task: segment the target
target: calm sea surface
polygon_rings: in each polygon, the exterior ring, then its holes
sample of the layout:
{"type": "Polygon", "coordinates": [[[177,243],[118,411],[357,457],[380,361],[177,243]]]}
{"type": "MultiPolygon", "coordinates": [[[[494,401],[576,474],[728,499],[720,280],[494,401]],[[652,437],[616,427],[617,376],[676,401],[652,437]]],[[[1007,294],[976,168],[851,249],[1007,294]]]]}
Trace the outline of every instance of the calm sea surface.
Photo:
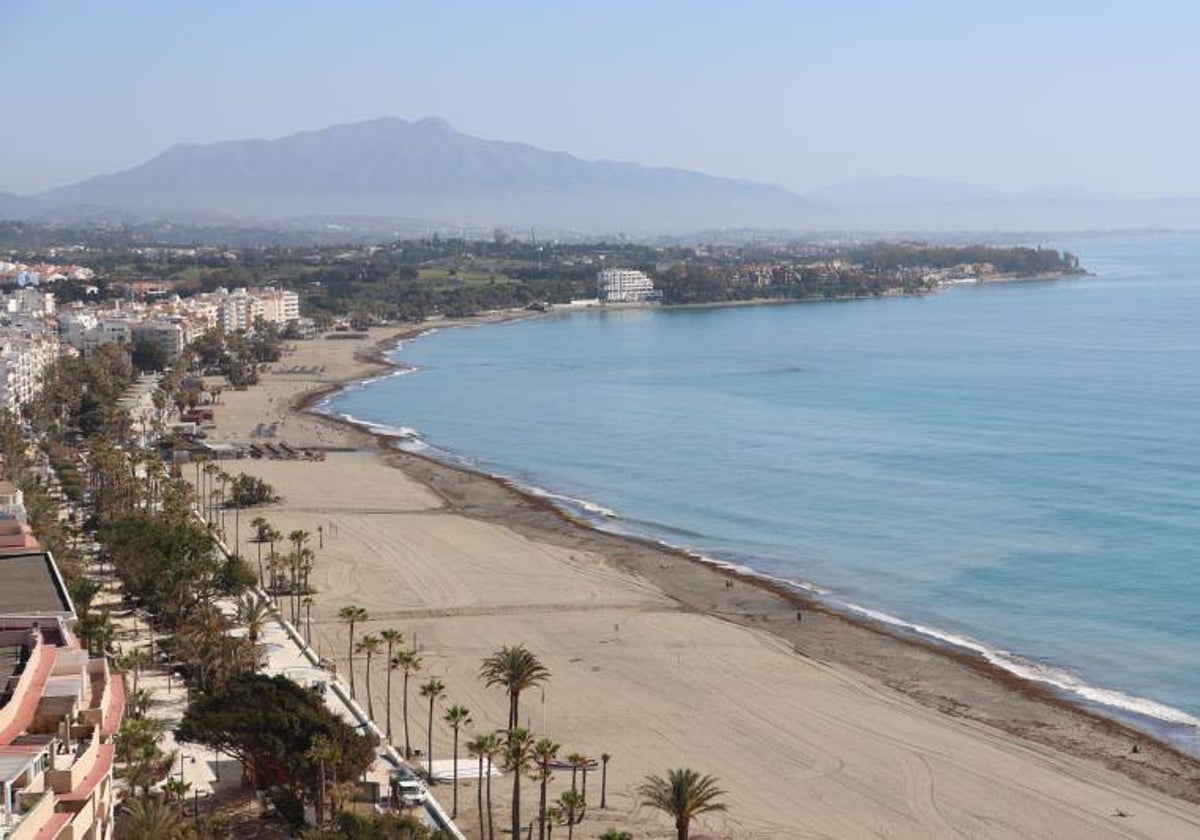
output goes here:
{"type": "Polygon", "coordinates": [[[417,370],[346,391],[326,409],[387,427],[416,430],[420,437],[410,443],[553,494],[559,502],[614,529],[641,533],[770,575],[819,586],[832,599],[979,650],[1020,674],[1043,680],[1200,751],[1200,338],[1200,238],[1146,237],[1065,242],[1097,276],[1063,281],[959,287],[924,298],[718,309],[581,312],[504,325],[447,330],[404,344],[395,358],[417,370]]]}

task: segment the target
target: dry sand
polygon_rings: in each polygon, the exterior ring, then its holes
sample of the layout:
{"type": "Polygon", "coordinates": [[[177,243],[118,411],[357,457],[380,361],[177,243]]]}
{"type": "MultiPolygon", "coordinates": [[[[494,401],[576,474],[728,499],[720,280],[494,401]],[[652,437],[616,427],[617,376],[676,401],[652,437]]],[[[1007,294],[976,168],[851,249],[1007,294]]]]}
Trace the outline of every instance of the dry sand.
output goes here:
{"type": "MultiPolygon", "coordinates": [[[[545,688],[522,696],[521,717],[538,734],[545,730],[569,752],[610,755],[607,811],[598,811],[599,774],[589,778],[590,813],[578,831],[589,837],[616,825],[642,837],[674,836],[666,819],[637,805],[635,790],[646,774],[685,765],[720,777],[729,811],[703,816],[694,827],[737,838],[835,837],[1199,837],[1200,770],[1197,763],[1135,733],[999,679],[977,662],[955,659],[809,606],[798,623],[794,599],[718,572],[661,549],[579,527],[497,482],[403,454],[379,454],[377,440],[353,428],[289,410],[306,393],[382,369],[365,351],[385,334],[375,332],[371,342],[316,340],[302,343],[277,367],[324,366],[319,375],[267,374],[262,386],[221,396],[214,439],[246,442],[257,423],[281,421],[279,438],[292,444],[357,447],[360,451],[331,452],[324,462],[242,460],[225,468],[261,475],[283,495],[283,503],[242,515],[243,554],[253,561],[257,547],[247,541],[249,515],[264,514],[280,531],[324,529],[315,575],[314,642],[345,669],[347,637],[334,615],[344,604],[359,604],[371,614],[365,633],[395,626],[421,649],[425,670],[448,684],[447,700],[472,709],[471,734],[504,724],[505,697],[477,680],[479,661],[503,643],[523,643],[540,656],[554,675],[545,688]]],[[[427,711],[413,689],[412,745],[424,747],[427,711]]],[[[474,788],[462,790],[462,826],[475,837],[474,788]]],[[[385,718],[383,669],[372,674],[376,718],[385,718]]],[[[440,723],[434,733],[434,759],[449,757],[450,734],[440,723]]],[[[398,678],[392,702],[393,741],[403,743],[398,678]]],[[[536,811],[536,785],[526,783],[526,822],[536,811]]],[[[492,783],[498,809],[507,799],[507,779],[492,783]]],[[[551,795],[569,786],[570,774],[559,772],[551,795]]],[[[359,657],[357,680],[361,700],[365,674],[359,657]]]]}

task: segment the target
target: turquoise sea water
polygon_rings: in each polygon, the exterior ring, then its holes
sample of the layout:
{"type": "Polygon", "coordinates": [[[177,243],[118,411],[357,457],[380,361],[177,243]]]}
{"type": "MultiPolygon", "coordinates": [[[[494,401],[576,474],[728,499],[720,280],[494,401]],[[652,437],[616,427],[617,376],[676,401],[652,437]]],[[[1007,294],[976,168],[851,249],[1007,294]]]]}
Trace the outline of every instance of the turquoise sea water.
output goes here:
{"type": "Polygon", "coordinates": [[[1200,237],[1145,237],[1065,242],[1097,276],[1058,281],[961,287],[923,298],[714,309],[583,312],[503,325],[446,330],[404,344],[395,357],[414,371],[349,389],[325,409],[393,429],[417,430],[412,445],[512,478],[609,527],[644,534],[774,576],[817,585],[832,599],[982,651],[1001,664],[1152,729],[1200,753],[1200,325],[1200,237]]]}

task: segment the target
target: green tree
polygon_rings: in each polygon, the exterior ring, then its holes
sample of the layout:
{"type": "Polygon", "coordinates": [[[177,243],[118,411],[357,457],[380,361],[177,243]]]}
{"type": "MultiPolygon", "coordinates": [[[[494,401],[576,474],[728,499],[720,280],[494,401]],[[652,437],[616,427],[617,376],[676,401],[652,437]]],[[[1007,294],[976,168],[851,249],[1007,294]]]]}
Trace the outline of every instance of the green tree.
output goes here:
{"type": "Polygon", "coordinates": [[[717,780],[711,775],[703,775],[689,768],[668,770],[666,778],[651,774],[637,790],[642,803],[664,812],[674,820],[678,840],[688,840],[691,820],[702,813],[726,810],[726,806],[718,800],[726,794],[718,786],[717,780]]]}
{"type": "Polygon", "coordinates": [[[138,680],[140,671],[149,661],[149,655],[144,648],[134,648],[117,659],[117,664],[119,669],[133,674],[132,693],[136,693],[138,689],[138,680]]]}
{"type": "Polygon", "coordinates": [[[454,760],[453,779],[452,818],[456,818],[458,811],[458,751],[459,735],[461,727],[471,722],[470,711],[463,705],[453,705],[444,713],[444,721],[451,727],[453,734],[453,742],[452,755],[454,760]]]}
{"type": "Polygon", "coordinates": [[[386,739],[390,745],[392,741],[392,720],[391,707],[392,685],[392,672],[396,667],[393,661],[395,649],[403,643],[403,635],[398,629],[390,628],[380,631],[380,637],[386,645],[386,654],[385,658],[386,672],[385,703],[386,725],[386,739]]]}
{"type": "Polygon", "coordinates": [[[534,761],[538,769],[538,778],[540,785],[540,794],[538,818],[539,830],[539,840],[544,840],[546,833],[547,811],[548,804],[547,799],[548,782],[551,777],[550,764],[557,756],[561,745],[548,738],[541,738],[533,747],[534,761]]]}
{"type": "Polygon", "coordinates": [[[480,676],[487,686],[500,685],[505,688],[509,699],[508,729],[517,728],[519,723],[519,699],[522,691],[546,680],[550,677],[550,672],[535,655],[530,652],[522,645],[516,646],[504,646],[483,661],[480,676]]]}
{"type": "Polygon", "coordinates": [[[484,763],[487,746],[486,736],[480,734],[466,744],[469,754],[477,759],[478,764],[477,773],[478,782],[477,787],[477,806],[480,824],[480,840],[484,840],[487,836],[487,823],[484,808],[484,784],[485,778],[484,763]]]}
{"type": "Polygon", "coordinates": [[[355,684],[354,661],[355,642],[354,638],[356,625],[369,620],[369,614],[365,608],[354,605],[348,605],[341,608],[338,613],[338,619],[349,627],[349,638],[348,651],[351,698],[355,700],[355,684]]]}
{"type": "Polygon", "coordinates": [[[165,350],[159,343],[145,339],[138,339],[134,341],[131,356],[131,362],[135,370],[139,372],[149,372],[162,371],[169,367],[169,359],[165,350]]]}
{"type": "Polygon", "coordinates": [[[371,672],[372,658],[382,650],[382,642],[378,636],[368,634],[361,639],[355,647],[355,652],[366,656],[366,686],[368,713],[369,719],[374,720],[373,699],[371,688],[371,672]]]}
{"type": "Polygon", "coordinates": [[[270,617],[270,606],[265,599],[252,594],[246,594],[238,602],[238,618],[246,627],[249,640],[253,644],[257,644],[260,639],[265,626],[270,617]]]}
{"type": "Polygon", "coordinates": [[[512,838],[520,837],[521,829],[521,779],[528,770],[533,759],[534,739],[527,729],[515,727],[505,732],[505,738],[501,746],[501,753],[504,770],[512,774],[511,826],[512,838]]]}
{"type": "Polygon", "coordinates": [[[419,694],[423,697],[427,698],[429,711],[428,715],[426,765],[428,781],[431,785],[436,783],[432,767],[432,749],[434,713],[435,703],[445,693],[445,684],[437,678],[432,678],[420,687],[419,694]]]}
{"type": "Polygon", "coordinates": [[[178,808],[161,797],[149,796],[141,796],[125,801],[122,807],[123,813],[119,822],[118,836],[132,840],[188,840],[196,836],[191,826],[185,823],[178,808]]]}
{"type": "Polygon", "coordinates": [[[562,813],[568,829],[568,840],[573,840],[574,826],[582,821],[586,812],[586,802],[584,796],[576,790],[569,790],[561,794],[558,801],[558,807],[562,813]]]}
{"type": "Polygon", "coordinates": [[[282,676],[269,677],[258,673],[234,677],[221,691],[195,693],[176,732],[178,741],[203,744],[239,758],[252,782],[261,788],[279,784],[297,796],[319,796],[322,770],[334,773],[337,779],[354,779],[361,775],[375,758],[372,743],[328,708],[320,696],[282,676]],[[320,736],[335,750],[321,765],[321,757],[310,752],[320,736]]]}
{"type": "Polygon", "coordinates": [[[413,649],[406,649],[398,652],[389,664],[391,668],[401,668],[403,672],[403,696],[402,711],[404,727],[405,749],[405,758],[412,757],[409,722],[409,687],[410,677],[419,672],[424,664],[422,659],[413,649]]]}

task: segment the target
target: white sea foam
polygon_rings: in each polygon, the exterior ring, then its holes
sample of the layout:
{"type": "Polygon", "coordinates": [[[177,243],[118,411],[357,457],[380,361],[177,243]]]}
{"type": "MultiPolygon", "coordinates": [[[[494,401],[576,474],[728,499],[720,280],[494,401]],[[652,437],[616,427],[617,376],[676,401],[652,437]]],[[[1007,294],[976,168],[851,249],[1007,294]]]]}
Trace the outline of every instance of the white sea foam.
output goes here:
{"type": "Polygon", "coordinates": [[[990,663],[1023,679],[1048,685],[1064,694],[1076,696],[1091,703],[1170,724],[1200,728],[1200,720],[1184,711],[1156,701],[1092,685],[1064,669],[1032,661],[1011,652],[994,648],[971,638],[901,619],[883,612],[849,602],[832,599],[833,605],[886,624],[944,644],[978,654],[990,663]]]}
{"type": "Polygon", "coordinates": [[[581,511],[587,514],[608,519],[615,519],[619,516],[614,510],[584,499],[580,499],[560,494],[553,493],[537,486],[522,487],[522,489],[534,496],[540,497],[566,508],[568,512],[581,511]]]}

